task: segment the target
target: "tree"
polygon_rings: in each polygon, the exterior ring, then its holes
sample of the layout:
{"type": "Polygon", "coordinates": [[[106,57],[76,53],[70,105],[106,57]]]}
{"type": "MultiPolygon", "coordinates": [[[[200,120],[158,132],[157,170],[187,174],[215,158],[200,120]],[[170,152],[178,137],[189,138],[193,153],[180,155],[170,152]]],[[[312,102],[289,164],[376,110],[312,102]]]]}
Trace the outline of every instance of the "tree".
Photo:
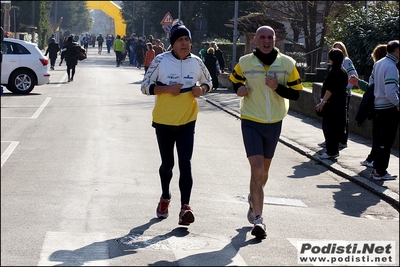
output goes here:
{"type": "MultiPolygon", "coordinates": [[[[343,2],[333,1],[257,1],[257,4],[265,6],[266,11],[268,15],[280,21],[288,22],[293,33],[292,35],[287,37],[287,42],[293,44],[297,51],[303,50],[307,54],[306,58],[307,66],[311,66],[308,71],[313,71],[323,59],[323,55],[325,46],[325,35],[327,34],[328,24],[327,16],[338,19],[342,13],[344,8],[343,2]],[[304,37],[304,44],[300,44],[299,40],[304,37]]],[[[352,1],[352,4],[358,7],[361,5],[362,1],[352,1]]]]}
{"type": "Polygon", "coordinates": [[[23,32],[32,32],[34,28],[39,35],[38,46],[42,48],[47,45],[47,41],[51,34],[55,30],[53,21],[58,21],[58,17],[64,17],[63,22],[61,26],[64,30],[68,30],[69,32],[78,34],[88,30],[91,28],[92,22],[89,12],[86,5],[86,1],[57,1],[57,12],[53,9],[55,9],[54,1],[47,1],[41,0],[39,1],[12,1],[11,5],[19,9],[19,16],[20,28],[16,31],[23,32]],[[55,13],[57,13],[57,18],[55,18],[55,13]]]}
{"type": "Polygon", "coordinates": [[[332,30],[326,37],[327,43],[331,45],[336,41],[341,41],[345,44],[349,55],[353,62],[358,73],[366,75],[368,78],[373,65],[371,54],[376,45],[381,44],[386,44],[389,40],[399,40],[399,12],[398,3],[378,2],[377,4],[357,9],[349,5],[345,5],[346,9],[341,20],[333,18],[329,18],[329,26],[332,30]]]}
{"type": "MultiPolygon", "coordinates": [[[[224,26],[234,15],[234,1],[181,1],[181,19],[186,26],[190,29],[193,35],[195,35],[195,22],[197,18],[204,18],[208,21],[208,26],[206,30],[206,35],[212,37],[217,37],[232,40],[233,32],[224,26]]],[[[142,35],[143,21],[145,21],[145,35],[162,36],[164,33],[160,23],[165,14],[169,12],[174,19],[178,19],[179,1],[122,1],[122,15],[127,24],[127,35],[131,35],[131,29],[135,28],[137,37],[142,35]]],[[[259,8],[255,7],[252,2],[246,1],[239,1],[241,7],[239,11],[239,17],[255,11],[259,12],[259,8]]]]}
{"type": "Polygon", "coordinates": [[[56,11],[53,9],[50,14],[51,21],[57,20],[58,22],[58,18],[62,17],[64,17],[60,28],[71,33],[76,34],[80,34],[87,31],[92,28],[92,20],[88,9],[85,1],[57,1],[57,17],[55,20],[54,18],[56,11]]]}
{"type": "Polygon", "coordinates": [[[39,11],[39,16],[38,29],[39,41],[38,45],[40,49],[43,49],[47,44],[47,42],[50,30],[49,16],[51,8],[51,3],[52,2],[40,0],[39,11]]]}

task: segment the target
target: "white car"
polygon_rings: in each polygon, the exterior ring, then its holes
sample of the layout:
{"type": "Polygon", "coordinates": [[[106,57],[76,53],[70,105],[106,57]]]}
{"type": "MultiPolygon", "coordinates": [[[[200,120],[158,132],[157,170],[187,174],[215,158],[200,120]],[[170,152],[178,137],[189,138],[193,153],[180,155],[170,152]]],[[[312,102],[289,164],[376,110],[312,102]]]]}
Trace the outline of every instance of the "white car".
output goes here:
{"type": "Polygon", "coordinates": [[[42,85],[50,82],[49,63],[49,59],[43,55],[37,44],[15,39],[8,38],[4,38],[1,47],[2,54],[1,73],[1,85],[3,85],[10,91],[17,94],[28,94],[33,90],[36,85],[42,85]]]}

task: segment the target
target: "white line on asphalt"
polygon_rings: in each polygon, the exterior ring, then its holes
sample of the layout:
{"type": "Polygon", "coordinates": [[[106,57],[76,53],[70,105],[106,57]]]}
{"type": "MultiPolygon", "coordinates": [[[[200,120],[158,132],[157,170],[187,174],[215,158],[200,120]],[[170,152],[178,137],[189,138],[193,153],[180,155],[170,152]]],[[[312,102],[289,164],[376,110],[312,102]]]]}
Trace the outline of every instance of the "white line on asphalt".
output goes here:
{"type": "Polygon", "coordinates": [[[0,141],[3,142],[10,142],[10,144],[1,156],[1,168],[3,165],[8,159],[17,146],[18,146],[19,142],[17,141],[0,141]]]}
{"type": "Polygon", "coordinates": [[[42,104],[32,116],[31,118],[38,118],[38,117],[43,110],[49,102],[51,99],[51,97],[47,97],[45,101],[42,104]]]}
{"type": "Polygon", "coordinates": [[[63,83],[67,76],[66,72],[63,77],[61,79],[56,86],[56,87],[60,87],[63,83]]]}

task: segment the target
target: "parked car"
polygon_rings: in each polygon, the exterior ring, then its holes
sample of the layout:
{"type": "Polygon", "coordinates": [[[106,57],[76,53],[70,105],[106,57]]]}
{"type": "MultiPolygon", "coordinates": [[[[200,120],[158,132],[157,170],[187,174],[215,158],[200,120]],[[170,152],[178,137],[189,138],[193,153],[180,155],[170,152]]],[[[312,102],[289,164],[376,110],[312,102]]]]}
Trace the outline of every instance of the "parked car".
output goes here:
{"type": "Polygon", "coordinates": [[[3,85],[10,91],[17,94],[28,94],[33,90],[36,85],[42,85],[50,82],[49,63],[49,59],[43,55],[43,54],[36,44],[16,39],[4,38],[1,49],[3,56],[1,67],[1,85],[3,85]]]}

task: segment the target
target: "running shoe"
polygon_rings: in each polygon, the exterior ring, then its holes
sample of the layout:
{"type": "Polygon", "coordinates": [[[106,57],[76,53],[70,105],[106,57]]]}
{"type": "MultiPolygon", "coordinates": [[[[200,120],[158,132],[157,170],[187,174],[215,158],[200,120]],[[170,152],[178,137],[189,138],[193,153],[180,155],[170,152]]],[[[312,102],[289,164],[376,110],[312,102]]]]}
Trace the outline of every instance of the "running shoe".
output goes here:
{"type": "Polygon", "coordinates": [[[266,227],[264,223],[263,224],[263,219],[261,216],[257,216],[255,220],[254,221],[254,225],[252,230],[251,233],[253,235],[257,238],[262,239],[266,238],[267,234],[266,233],[266,227]]]}
{"type": "Polygon", "coordinates": [[[164,199],[161,197],[160,196],[160,200],[157,207],[156,213],[158,218],[162,219],[166,219],[169,216],[168,209],[170,203],[170,199],[164,199]]]}
{"type": "Polygon", "coordinates": [[[179,214],[179,225],[189,225],[195,221],[193,210],[191,208],[188,204],[184,204],[179,214]]]}
{"type": "Polygon", "coordinates": [[[339,153],[338,153],[334,155],[329,155],[326,153],[324,153],[318,157],[320,157],[320,159],[324,159],[335,158],[339,156],[339,153]]]}
{"type": "Polygon", "coordinates": [[[392,175],[387,172],[386,173],[385,175],[379,175],[374,168],[373,171],[371,173],[371,178],[376,181],[387,180],[393,180],[397,179],[397,175],[392,175]]]}
{"type": "Polygon", "coordinates": [[[363,166],[369,167],[373,167],[373,161],[369,162],[366,160],[362,161],[359,163],[363,166]]]}

